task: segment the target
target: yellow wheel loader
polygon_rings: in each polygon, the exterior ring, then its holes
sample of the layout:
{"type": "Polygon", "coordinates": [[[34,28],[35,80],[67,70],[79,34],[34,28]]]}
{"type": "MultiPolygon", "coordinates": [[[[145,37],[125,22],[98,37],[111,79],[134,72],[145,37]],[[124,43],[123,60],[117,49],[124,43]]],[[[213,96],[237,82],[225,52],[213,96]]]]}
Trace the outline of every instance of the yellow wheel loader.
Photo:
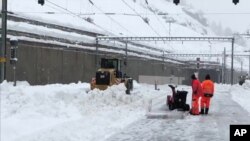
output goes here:
{"type": "Polygon", "coordinates": [[[133,88],[133,79],[126,76],[126,74],[122,74],[121,69],[121,60],[115,59],[110,59],[102,58],[101,61],[101,68],[97,70],[96,75],[93,79],[92,77],[91,86],[91,90],[95,89],[96,88],[102,90],[104,90],[108,88],[108,86],[116,85],[122,83],[124,83],[127,89],[126,92],[126,94],[130,94],[130,90],[134,89],[133,88]]]}

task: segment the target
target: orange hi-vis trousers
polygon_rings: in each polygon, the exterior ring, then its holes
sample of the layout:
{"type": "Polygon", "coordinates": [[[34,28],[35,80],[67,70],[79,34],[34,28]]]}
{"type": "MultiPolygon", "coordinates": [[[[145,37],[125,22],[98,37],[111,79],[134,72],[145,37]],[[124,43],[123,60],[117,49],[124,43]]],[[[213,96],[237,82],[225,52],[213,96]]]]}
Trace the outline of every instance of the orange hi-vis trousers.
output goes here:
{"type": "Polygon", "coordinates": [[[192,103],[191,114],[198,115],[199,115],[199,96],[198,95],[194,95],[193,93],[192,98],[192,103]]]}
{"type": "Polygon", "coordinates": [[[201,108],[209,108],[210,106],[210,101],[211,97],[208,97],[202,96],[201,101],[201,108]]]}

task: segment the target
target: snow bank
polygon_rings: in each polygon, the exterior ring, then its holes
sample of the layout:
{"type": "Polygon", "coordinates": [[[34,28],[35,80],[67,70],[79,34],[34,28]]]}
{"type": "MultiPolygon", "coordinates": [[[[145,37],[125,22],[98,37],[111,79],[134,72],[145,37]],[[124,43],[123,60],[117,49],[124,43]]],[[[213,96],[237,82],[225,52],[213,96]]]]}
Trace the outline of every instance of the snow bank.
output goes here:
{"type": "Polygon", "coordinates": [[[81,107],[80,104],[84,97],[84,95],[88,89],[88,84],[73,84],[65,85],[57,84],[42,86],[31,86],[26,82],[17,83],[17,87],[14,87],[11,85],[12,83],[3,82],[1,85],[1,92],[3,96],[3,114],[2,116],[7,118],[12,116],[19,115],[26,117],[28,115],[25,113],[29,113],[28,116],[44,116],[55,117],[62,116],[67,117],[74,116],[78,113],[78,117],[80,112],[75,112],[81,107]]]}
{"type": "Polygon", "coordinates": [[[65,84],[53,84],[42,86],[31,86],[26,82],[18,82],[16,87],[13,87],[13,83],[4,81],[0,86],[1,98],[2,106],[1,110],[2,130],[2,135],[1,139],[5,141],[35,141],[53,140],[68,141],[76,141],[80,140],[89,141],[97,141],[104,140],[113,134],[119,131],[137,119],[144,117],[145,113],[145,103],[150,99],[158,97],[166,94],[166,91],[157,91],[157,95],[153,87],[141,85],[134,81],[135,86],[133,91],[130,96],[125,94],[125,86],[122,84],[113,86],[104,91],[96,90],[90,91],[88,83],[72,83],[67,85],[65,84]]]}
{"type": "Polygon", "coordinates": [[[250,97],[250,80],[246,80],[244,84],[241,86],[237,84],[238,85],[233,85],[231,89],[231,92],[230,92],[232,96],[232,99],[240,105],[246,110],[249,112],[250,112],[250,103],[249,105],[250,97]]]}
{"type": "MultiPolygon", "coordinates": [[[[54,140],[59,141],[77,141],[81,140],[88,141],[103,141],[138,120],[145,118],[146,111],[145,106],[149,100],[154,100],[163,106],[167,95],[171,94],[171,89],[166,85],[158,85],[159,90],[154,90],[154,85],[144,84],[139,84],[134,80],[134,89],[129,96],[125,94],[125,86],[122,84],[113,86],[104,91],[96,90],[90,91],[88,83],[54,84],[42,86],[32,86],[25,82],[18,82],[16,87],[13,87],[13,83],[4,81],[0,86],[1,102],[1,119],[2,123],[1,128],[2,133],[1,140],[8,141],[50,141],[54,140]]],[[[173,139],[180,139],[175,135],[182,133],[182,129],[187,129],[183,135],[187,140],[192,140],[200,128],[197,128],[198,124],[193,124],[199,121],[203,122],[203,117],[195,117],[191,116],[181,120],[176,120],[166,127],[161,124],[166,120],[160,120],[163,122],[156,123],[151,120],[149,128],[149,132],[155,128],[164,127],[164,131],[173,131],[173,139]]],[[[250,97],[250,93],[249,80],[243,86],[235,85],[234,86],[228,85],[216,84],[215,101],[218,97],[220,102],[224,97],[228,97],[232,96],[235,101],[248,110],[250,109],[249,101],[250,97]]],[[[190,104],[191,100],[191,86],[178,86],[177,90],[188,90],[187,103],[190,104]]],[[[213,120],[213,132],[217,132],[218,128],[213,118],[209,116],[211,122],[213,120]]],[[[210,122],[204,122],[208,124],[200,125],[201,129],[206,128],[210,122]]]]}
{"type": "Polygon", "coordinates": [[[246,89],[249,89],[250,91],[250,80],[246,80],[244,84],[243,83],[243,87],[246,89]]]}

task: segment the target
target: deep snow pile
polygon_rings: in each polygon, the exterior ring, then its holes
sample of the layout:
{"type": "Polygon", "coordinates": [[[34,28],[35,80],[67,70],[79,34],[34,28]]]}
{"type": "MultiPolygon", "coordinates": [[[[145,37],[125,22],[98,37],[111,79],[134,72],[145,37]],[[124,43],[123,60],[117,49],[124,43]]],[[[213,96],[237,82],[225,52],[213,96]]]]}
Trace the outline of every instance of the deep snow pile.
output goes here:
{"type": "Polygon", "coordinates": [[[242,86],[240,85],[236,85],[232,86],[231,91],[232,96],[233,100],[237,102],[240,105],[246,110],[249,112],[250,112],[250,106],[249,102],[250,98],[250,80],[246,80],[244,84],[242,86]]]}
{"type": "MultiPolygon", "coordinates": [[[[1,105],[1,140],[6,141],[50,141],[54,140],[59,141],[77,141],[81,140],[88,141],[102,141],[122,130],[127,126],[140,119],[145,119],[146,110],[146,106],[150,100],[161,101],[161,105],[165,105],[166,94],[171,94],[171,89],[166,85],[161,85],[157,87],[161,90],[154,90],[154,85],[142,84],[135,83],[134,89],[130,95],[125,95],[125,88],[123,84],[113,86],[104,91],[94,90],[89,92],[89,84],[87,83],[58,84],[47,85],[43,86],[31,86],[26,82],[18,82],[17,87],[12,87],[13,83],[6,82],[0,83],[1,105]]],[[[249,80],[243,86],[235,85],[228,85],[216,84],[215,93],[215,98],[212,102],[211,113],[214,113],[219,104],[218,102],[226,97],[226,101],[230,101],[231,97],[244,108],[249,111],[250,107],[249,103],[250,95],[249,80]]],[[[184,135],[187,140],[193,140],[199,130],[196,121],[202,120],[202,117],[192,116],[188,116],[188,118],[183,120],[182,119],[171,122],[172,124],[163,129],[170,132],[178,138],[177,134],[184,129],[188,129],[184,135]]],[[[211,130],[213,133],[217,133],[219,123],[214,121],[218,118],[211,116],[209,122],[205,122],[204,129],[210,130],[206,128],[211,122],[215,122],[214,126],[211,130]]],[[[191,86],[178,86],[177,90],[188,90],[187,103],[191,104],[191,86]]],[[[162,127],[160,123],[148,126],[157,129],[162,127]]],[[[162,122],[167,123],[164,119],[162,122]]],[[[152,120],[153,123],[157,120],[152,120]]],[[[145,131],[152,129],[148,128],[145,131]]],[[[219,136],[218,134],[212,136],[219,136]]]]}
{"type": "Polygon", "coordinates": [[[2,134],[1,139],[5,141],[23,141],[42,141],[46,140],[75,141],[81,140],[88,141],[96,141],[103,140],[138,119],[144,117],[146,111],[145,106],[149,99],[167,95],[165,90],[155,91],[153,86],[146,85],[144,86],[135,83],[135,88],[131,95],[125,95],[125,88],[123,84],[111,87],[105,91],[101,91],[97,90],[89,91],[89,83],[68,84],[70,85],[55,84],[42,86],[31,86],[26,82],[19,82],[15,88],[12,84],[5,81],[0,85],[1,99],[1,108],[2,134]]]}
{"type": "Polygon", "coordinates": [[[250,80],[246,80],[244,84],[243,85],[244,88],[246,89],[250,89],[250,80]]]}

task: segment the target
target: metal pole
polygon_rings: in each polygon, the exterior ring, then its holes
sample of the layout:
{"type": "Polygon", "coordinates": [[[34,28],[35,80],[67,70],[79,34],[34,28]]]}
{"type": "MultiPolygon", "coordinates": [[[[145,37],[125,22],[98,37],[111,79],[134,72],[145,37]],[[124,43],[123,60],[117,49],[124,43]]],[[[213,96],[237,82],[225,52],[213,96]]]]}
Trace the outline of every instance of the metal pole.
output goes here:
{"type": "Polygon", "coordinates": [[[165,56],[164,58],[165,54],[163,50],[162,53],[163,51],[163,58],[162,59],[164,64],[165,60],[165,56]]]}
{"type": "Polygon", "coordinates": [[[250,50],[249,52],[249,71],[248,76],[250,80],[250,50]]]}
{"type": "Polygon", "coordinates": [[[162,69],[164,72],[165,64],[165,55],[164,51],[162,51],[163,53],[162,61],[163,61],[162,69]]]}
{"type": "Polygon", "coordinates": [[[13,79],[14,83],[14,86],[16,86],[16,65],[14,65],[13,68],[13,73],[14,81],[13,79]]]}
{"type": "Polygon", "coordinates": [[[0,58],[2,58],[0,62],[0,83],[6,78],[5,74],[6,74],[5,70],[6,64],[5,59],[6,61],[6,36],[7,20],[7,0],[2,0],[2,12],[1,10],[2,16],[2,34],[1,32],[2,43],[0,49],[0,58]]]}
{"type": "Polygon", "coordinates": [[[197,79],[199,79],[200,66],[200,58],[196,58],[197,64],[196,69],[197,67],[197,79]]]}
{"type": "Polygon", "coordinates": [[[96,71],[98,68],[98,39],[96,37],[96,53],[95,57],[96,67],[96,71]]]}
{"type": "Polygon", "coordinates": [[[157,90],[157,83],[155,79],[155,90],[157,90]]]}
{"type": "Polygon", "coordinates": [[[221,74],[220,67],[218,73],[219,73],[218,78],[218,83],[219,83],[223,82],[221,80],[221,76],[220,78],[221,74]]]}
{"type": "Polygon", "coordinates": [[[231,85],[233,85],[234,81],[234,44],[235,38],[232,38],[232,48],[231,61],[231,85]]]}
{"type": "MultiPolygon", "coordinates": [[[[1,16],[2,20],[2,25],[1,30],[2,28],[1,35],[1,40],[2,42],[0,48],[0,83],[1,83],[6,79],[6,75],[4,74],[6,74],[5,69],[6,71],[6,36],[7,20],[7,0],[2,0],[2,12],[1,10],[2,18],[1,16]]],[[[1,129],[2,125],[2,122],[0,117],[0,139],[1,141],[2,133],[1,135],[2,131],[1,129]]],[[[0,96],[0,113],[2,112],[1,109],[2,105],[1,107],[2,99],[0,96]]]]}
{"type": "Polygon", "coordinates": [[[125,44],[125,73],[127,73],[127,65],[128,51],[128,41],[126,41],[125,44]]]}
{"type": "Polygon", "coordinates": [[[243,61],[241,59],[241,75],[243,75],[243,61]]]}
{"type": "Polygon", "coordinates": [[[222,73],[222,83],[225,84],[225,76],[226,62],[226,48],[224,48],[223,56],[223,60],[222,73]]]}
{"type": "Polygon", "coordinates": [[[127,51],[128,47],[128,42],[126,40],[125,47],[125,53],[126,60],[127,62],[128,53],[128,49],[127,51]]]}
{"type": "Polygon", "coordinates": [[[171,35],[171,21],[169,21],[169,38],[171,35]]]}

